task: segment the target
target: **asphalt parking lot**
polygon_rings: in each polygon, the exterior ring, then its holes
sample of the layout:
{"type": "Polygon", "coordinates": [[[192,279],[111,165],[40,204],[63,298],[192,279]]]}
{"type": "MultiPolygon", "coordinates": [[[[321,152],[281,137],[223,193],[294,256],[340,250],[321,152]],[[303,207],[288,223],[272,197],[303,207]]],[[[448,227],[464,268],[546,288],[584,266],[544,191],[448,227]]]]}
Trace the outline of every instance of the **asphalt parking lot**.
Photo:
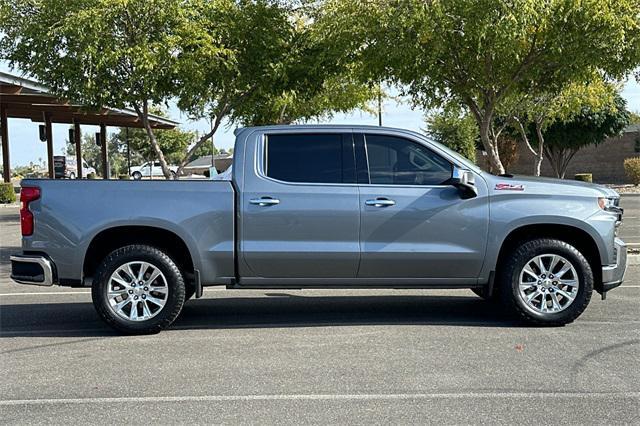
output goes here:
{"type": "MultiPolygon", "coordinates": [[[[155,336],[119,337],[97,319],[87,290],[20,286],[9,281],[9,254],[19,250],[19,227],[16,208],[1,207],[0,212],[0,423],[9,423],[211,423],[358,424],[419,423],[460,424],[478,423],[561,424],[640,424],[640,257],[633,256],[625,285],[609,293],[606,302],[595,296],[586,312],[574,324],[558,328],[523,327],[468,291],[228,291],[208,288],[204,298],[188,302],[173,328],[155,336]]],[[[640,196],[625,196],[624,240],[640,246],[640,196]]]]}

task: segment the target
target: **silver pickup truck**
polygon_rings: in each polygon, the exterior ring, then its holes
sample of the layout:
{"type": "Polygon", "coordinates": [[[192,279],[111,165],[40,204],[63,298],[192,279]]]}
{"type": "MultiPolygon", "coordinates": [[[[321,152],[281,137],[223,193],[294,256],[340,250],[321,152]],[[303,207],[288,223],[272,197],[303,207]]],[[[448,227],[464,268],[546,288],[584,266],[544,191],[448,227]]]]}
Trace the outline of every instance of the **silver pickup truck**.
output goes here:
{"type": "Polygon", "coordinates": [[[590,184],[538,178],[490,175],[457,154],[415,132],[378,127],[336,126],[274,126],[237,130],[231,181],[79,181],[23,180],[21,197],[22,253],[11,257],[13,279],[22,284],[74,286],[90,286],[96,311],[110,325],[124,333],[154,333],[171,325],[189,297],[200,297],[205,286],[224,285],[231,289],[386,288],[470,288],[479,296],[506,308],[527,322],[545,326],[570,323],[584,311],[594,290],[602,295],[622,283],[626,267],[626,246],[616,235],[623,216],[616,191],[590,184]]]}

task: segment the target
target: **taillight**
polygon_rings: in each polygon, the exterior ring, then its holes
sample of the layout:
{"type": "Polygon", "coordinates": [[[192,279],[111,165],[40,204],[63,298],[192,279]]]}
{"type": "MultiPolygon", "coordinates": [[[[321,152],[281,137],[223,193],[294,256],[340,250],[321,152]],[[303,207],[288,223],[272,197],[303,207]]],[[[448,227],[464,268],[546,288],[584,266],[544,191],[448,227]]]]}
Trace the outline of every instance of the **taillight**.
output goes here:
{"type": "Polygon", "coordinates": [[[20,194],[21,207],[20,212],[21,232],[23,236],[29,236],[33,234],[34,226],[34,218],[32,213],[29,209],[29,203],[40,198],[40,189],[36,187],[22,187],[20,194]]]}

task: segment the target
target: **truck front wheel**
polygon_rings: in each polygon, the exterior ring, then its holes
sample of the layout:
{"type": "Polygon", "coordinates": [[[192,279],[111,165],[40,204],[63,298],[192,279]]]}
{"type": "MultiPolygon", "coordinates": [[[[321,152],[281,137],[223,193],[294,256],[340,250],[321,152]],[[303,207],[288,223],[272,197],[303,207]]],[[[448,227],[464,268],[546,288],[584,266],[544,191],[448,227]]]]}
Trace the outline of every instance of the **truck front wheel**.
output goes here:
{"type": "Polygon", "coordinates": [[[571,323],[586,309],[592,294],[594,278],[589,263],[577,249],[568,243],[554,239],[536,239],[525,242],[510,254],[500,269],[499,279],[500,289],[499,294],[505,306],[529,323],[536,325],[548,325],[557,326],[571,323]]]}
{"type": "Polygon", "coordinates": [[[167,254],[156,248],[145,245],[130,245],[115,250],[106,257],[96,271],[92,288],[92,296],[94,307],[102,319],[109,325],[119,331],[128,334],[149,334],[156,333],[170,326],[180,313],[185,300],[185,284],[181,271],[167,254]]]}

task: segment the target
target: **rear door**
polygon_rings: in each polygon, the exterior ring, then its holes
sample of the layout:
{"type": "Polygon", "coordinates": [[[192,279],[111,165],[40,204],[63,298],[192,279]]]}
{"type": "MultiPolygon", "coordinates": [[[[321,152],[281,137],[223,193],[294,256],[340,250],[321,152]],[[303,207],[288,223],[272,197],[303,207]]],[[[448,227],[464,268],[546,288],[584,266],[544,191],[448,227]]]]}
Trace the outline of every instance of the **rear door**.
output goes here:
{"type": "Polygon", "coordinates": [[[395,135],[370,133],[356,135],[356,150],[358,157],[361,218],[361,240],[362,254],[358,278],[397,278],[423,280],[433,279],[434,284],[474,282],[482,267],[487,240],[489,214],[487,192],[483,179],[477,178],[479,196],[469,199],[463,199],[458,189],[446,183],[451,177],[453,164],[421,141],[395,135]]]}
{"type": "MultiPolygon", "coordinates": [[[[245,156],[244,181],[241,196],[241,251],[246,273],[242,274],[242,283],[312,283],[316,279],[355,279],[360,255],[359,238],[360,215],[358,191],[355,179],[353,140],[351,132],[327,132],[318,133],[303,132],[269,133],[259,136],[255,150],[248,146],[245,156]]],[[[330,280],[322,283],[330,284],[330,280]]]]}

